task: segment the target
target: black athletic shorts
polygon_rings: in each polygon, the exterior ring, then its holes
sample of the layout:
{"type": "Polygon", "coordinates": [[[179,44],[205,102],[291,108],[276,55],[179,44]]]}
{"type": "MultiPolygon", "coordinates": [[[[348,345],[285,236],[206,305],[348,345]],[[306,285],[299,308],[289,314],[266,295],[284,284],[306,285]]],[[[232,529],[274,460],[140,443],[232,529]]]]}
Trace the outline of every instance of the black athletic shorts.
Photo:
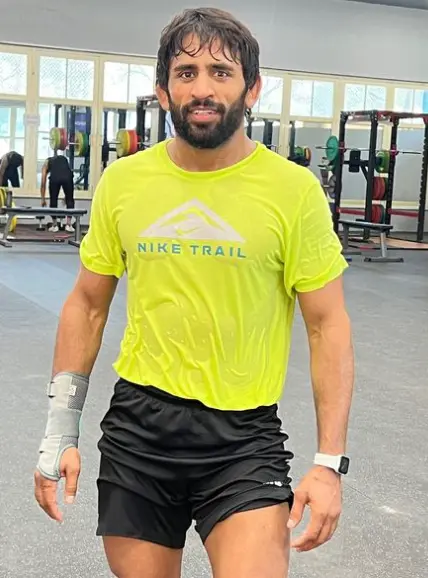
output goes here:
{"type": "Polygon", "coordinates": [[[179,399],[151,386],[141,386],[120,380],[116,385],[109,409],[101,424],[103,435],[98,445],[101,452],[100,472],[98,481],[99,517],[97,535],[127,537],[148,541],[172,548],[182,548],[192,520],[196,520],[196,528],[203,542],[217,523],[236,513],[286,502],[292,507],[293,495],[290,485],[289,464],[294,455],[283,446],[288,437],[282,430],[276,405],[245,411],[222,411],[210,409],[196,401],[179,399]]]}

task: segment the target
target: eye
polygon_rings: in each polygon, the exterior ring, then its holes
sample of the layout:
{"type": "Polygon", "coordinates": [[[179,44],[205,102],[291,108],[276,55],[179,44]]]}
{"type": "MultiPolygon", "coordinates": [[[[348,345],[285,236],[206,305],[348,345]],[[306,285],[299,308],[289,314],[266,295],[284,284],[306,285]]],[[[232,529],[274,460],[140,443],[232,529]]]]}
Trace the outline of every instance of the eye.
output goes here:
{"type": "Polygon", "coordinates": [[[220,71],[216,71],[215,75],[221,78],[226,78],[230,76],[228,72],[219,70],[220,71]]]}
{"type": "Polygon", "coordinates": [[[192,71],[184,71],[178,75],[180,76],[178,77],[182,78],[186,80],[192,79],[194,76],[194,72],[192,71]]]}

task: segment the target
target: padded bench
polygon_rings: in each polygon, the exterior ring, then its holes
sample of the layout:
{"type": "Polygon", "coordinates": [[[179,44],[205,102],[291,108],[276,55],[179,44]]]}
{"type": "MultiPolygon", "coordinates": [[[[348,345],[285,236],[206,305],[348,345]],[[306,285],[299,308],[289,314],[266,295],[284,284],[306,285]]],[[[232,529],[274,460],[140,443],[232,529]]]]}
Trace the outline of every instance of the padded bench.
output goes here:
{"type": "MultiPolygon", "coordinates": [[[[25,206],[9,207],[3,206],[0,210],[1,214],[7,215],[7,219],[3,233],[3,236],[0,240],[0,245],[8,248],[12,247],[12,243],[8,239],[13,218],[21,216],[31,216],[37,219],[41,219],[45,217],[55,217],[59,219],[67,217],[75,217],[75,232],[74,239],[68,239],[67,243],[76,247],[80,247],[81,239],[82,235],[81,230],[81,217],[87,214],[87,209],[66,209],[42,207],[23,207],[25,206]]],[[[42,239],[38,238],[34,238],[33,241],[45,241],[42,239]]]]}
{"type": "Polygon", "coordinates": [[[386,233],[393,229],[393,225],[381,223],[373,223],[365,221],[340,219],[338,223],[342,225],[343,231],[343,235],[342,244],[344,252],[344,255],[348,254],[362,253],[358,251],[354,253],[351,250],[349,253],[349,232],[351,228],[362,229],[367,229],[379,232],[380,236],[380,256],[370,257],[365,257],[364,261],[369,262],[398,263],[404,261],[404,259],[400,257],[388,257],[388,249],[386,241],[386,233]]]}

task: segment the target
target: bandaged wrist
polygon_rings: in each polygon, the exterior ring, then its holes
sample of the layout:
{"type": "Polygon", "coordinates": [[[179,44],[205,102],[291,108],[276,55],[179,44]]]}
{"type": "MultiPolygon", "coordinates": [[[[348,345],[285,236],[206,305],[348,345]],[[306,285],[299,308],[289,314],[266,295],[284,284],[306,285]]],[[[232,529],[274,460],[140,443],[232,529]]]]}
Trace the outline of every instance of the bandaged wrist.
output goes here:
{"type": "Polygon", "coordinates": [[[71,373],[59,373],[53,377],[47,388],[47,394],[49,398],[49,409],[45,435],[39,449],[39,459],[37,467],[41,474],[46,478],[57,481],[61,478],[60,466],[61,458],[66,450],[73,447],[77,449],[80,431],[80,421],[89,385],[89,378],[71,373]]]}

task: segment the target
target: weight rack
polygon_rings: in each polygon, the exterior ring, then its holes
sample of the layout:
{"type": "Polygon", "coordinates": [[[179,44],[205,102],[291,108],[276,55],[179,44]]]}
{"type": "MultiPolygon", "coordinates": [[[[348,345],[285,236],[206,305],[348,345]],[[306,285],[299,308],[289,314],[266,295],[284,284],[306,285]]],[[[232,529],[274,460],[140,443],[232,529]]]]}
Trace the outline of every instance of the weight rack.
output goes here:
{"type": "MultiPolygon", "coordinates": [[[[373,201],[373,187],[376,165],[377,140],[379,123],[392,122],[390,150],[391,151],[386,194],[385,196],[386,206],[385,224],[391,224],[391,219],[395,172],[398,134],[400,120],[413,119],[422,119],[425,125],[424,144],[422,153],[422,166],[417,229],[416,238],[417,242],[423,242],[424,238],[425,215],[427,195],[428,173],[428,114],[402,113],[387,111],[370,110],[372,111],[342,111],[340,116],[339,141],[339,156],[335,168],[334,174],[336,178],[333,206],[333,215],[334,229],[338,234],[339,226],[342,187],[343,167],[345,163],[345,156],[346,150],[345,146],[346,128],[348,122],[370,122],[369,156],[366,175],[367,181],[364,218],[367,222],[371,221],[373,201]]],[[[364,230],[364,240],[368,240],[371,232],[364,230]]],[[[400,240],[408,240],[392,236],[390,237],[400,240]]]]}

